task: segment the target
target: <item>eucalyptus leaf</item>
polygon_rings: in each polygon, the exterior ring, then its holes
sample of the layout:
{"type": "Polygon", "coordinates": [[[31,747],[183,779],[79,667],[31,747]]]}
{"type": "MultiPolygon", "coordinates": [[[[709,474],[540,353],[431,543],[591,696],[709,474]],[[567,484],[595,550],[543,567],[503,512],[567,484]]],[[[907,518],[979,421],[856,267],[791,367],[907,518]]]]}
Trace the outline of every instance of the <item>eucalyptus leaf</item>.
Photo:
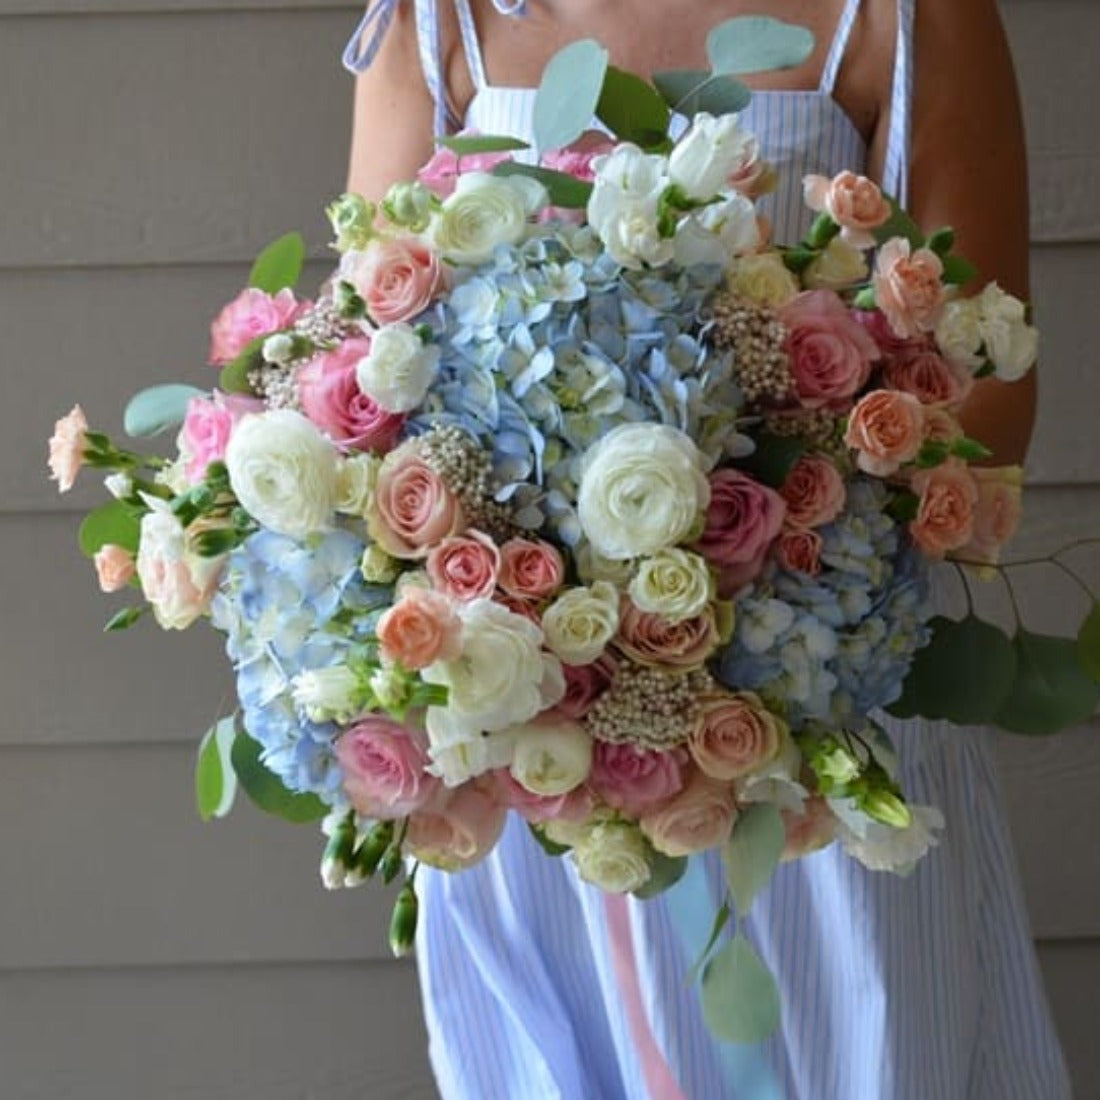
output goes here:
{"type": "Polygon", "coordinates": [[[780,1022],[780,997],[775,979],[751,945],[742,935],[737,935],[714,956],[704,972],[701,993],[704,1017],[708,1027],[718,1038],[734,1043],[753,1044],[763,1041],[775,1032],[780,1022]]]}
{"type": "Polygon", "coordinates": [[[730,19],[719,24],[707,35],[707,57],[715,73],[726,74],[758,73],[796,67],[804,63],[813,54],[814,36],[807,28],[761,16],[745,16],[730,19]]]}
{"type": "Polygon", "coordinates": [[[225,816],[232,806],[237,786],[236,777],[231,764],[231,751],[236,734],[234,717],[227,717],[222,719],[209,729],[200,743],[196,763],[195,782],[196,804],[200,818],[204,821],[225,816]]]}
{"type": "Polygon", "coordinates": [[[747,86],[730,76],[714,74],[706,70],[669,70],[653,74],[652,80],[659,93],[673,110],[689,117],[699,112],[706,112],[716,116],[743,111],[749,104],[753,95],[747,86]]]}
{"type": "Polygon", "coordinates": [[[796,437],[776,435],[764,432],[756,439],[756,447],[753,453],[738,461],[738,465],[760,482],[772,488],[778,489],[783,485],[793,468],[806,450],[806,442],[796,437]]]}
{"type": "Polygon", "coordinates": [[[140,521],[129,506],[118,500],[111,500],[88,514],[81,523],[78,535],[78,543],[82,553],[91,558],[104,545],[117,545],[133,553],[137,552],[140,535],[140,521]]]}
{"type": "Polygon", "coordinates": [[[559,171],[516,162],[505,162],[493,167],[493,174],[503,176],[525,176],[535,179],[544,185],[548,193],[551,205],[564,208],[582,209],[586,206],[592,190],[592,184],[559,171]]]}
{"type": "Polygon", "coordinates": [[[637,75],[610,65],[607,70],[597,107],[597,116],[620,140],[634,143],[645,149],[663,145],[667,139],[670,116],[668,107],[661,95],[652,85],[637,75]]]}
{"type": "Polygon", "coordinates": [[[563,148],[575,140],[590,126],[598,104],[608,64],[608,51],[593,39],[583,39],[570,44],[554,55],[546,66],[535,100],[533,116],[533,128],[536,146],[541,152],[563,148]]]}
{"type": "Polygon", "coordinates": [[[125,408],[124,417],[124,429],[130,437],[139,438],[155,436],[180,425],[185,418],[187,406],[191,399],[198,396],[206,396],[207,391],[186,384],[163,384],[144,389],[132,397],[125,408]]]}
{"type": "Polygon", "coordinates": [[[525,150],[531,147],[528,143],[512,137],[489,135],[449,135],[436,138],[437,143],[460,156],[525,150]]]}
{"type": "Polygon", "coordinates": [[[293,823],[306,823],[321,820],[329,809],[315,794],[291,792],[282,781],[260,761],[261,745],[243,731],[239,729],[232,743],[230,755],[231,765],[241,786],[259,808],[293,823]]]}
{"type": "Polygon", "coordinates": [[[1017,671],[995,720],[999,726],[1012,732],[1034,735],[1046,735],[1085,722],[1092,716],[1100,700],[1100,686],[1082,663],[1079,656],[1079,643],[1073,639],[1036,634],[1020,629],[1012,643],[1017,659],[1017,671]]]}
{"type": "Polygon", "coordinates": [[[739,918],[743,919],[756,896],[771,878],[779,862],[785,843],[785,829],[778,807],[772,803],[754,803],[745,808],[738,817],[729,840],[724,846],[722,854],[731,895],[739,918]]]}
{"type": "Polygon", "coordinates": [[[277,239],[264,248],[254,262],[247,285],[273,295],[284,289],[294,287],[300,277],[305,257],[305,244],[300,232],[291,232],[277,239]]]}
{"type": "Polygon", "coordinates": [[[687,857],[670,857],[656,851],[651,861],[651,877],[643,886],[632,893],[641,900],[647,900],[657,896],[675,885],[685,874],[687,867],[687,857]]]}
{"type": "Polygon", "coordinates": [[[1077,639],[1077,650],[1079,659],[1085,669],[1096,681],[1100,681],[1100,602],[1095,602],[1084,620],[1079,631],[1077,639]]]}

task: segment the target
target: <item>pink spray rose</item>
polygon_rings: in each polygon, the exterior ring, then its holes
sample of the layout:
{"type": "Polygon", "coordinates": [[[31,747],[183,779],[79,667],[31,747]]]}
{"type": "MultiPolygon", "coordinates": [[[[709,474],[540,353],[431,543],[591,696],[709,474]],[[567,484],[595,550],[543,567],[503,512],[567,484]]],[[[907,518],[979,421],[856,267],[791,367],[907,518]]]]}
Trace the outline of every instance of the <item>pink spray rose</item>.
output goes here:
{"type": "Polygon", "coordinates": [[[461,621],[450,601],[442,594],[414,585],[408,585],[400,599],[380,617],[376,630],[383,658],[411,670],[422,669],[438,660],[454,660],[461,652],[461,621]]]}
{"type": "Polygon", "coordinates": [[[347,339],[332,351],[320,353],[299,369],[296,377],[302,410],[308,418],[336,444],[345,449],[387,451],[395,445],[405,421],[405,415],[384,410],[359,389],[356,367],[370,350],[370,340],[366,337],[347,339]]]}
{"type": "Polygon", "coordinates": [[[854,310],[851,315],[873,338],[883,356],[894,356],[915,351],[926,350],[932,347],[929,337],[923,334],[913,338],[899,336],[893,329],[885,315],[878,309],[870,310],[854,310]]]}
{"type": "Polygon", "coordinates": [[[996,467],[969,467],[969,472],[975,481],[978,493],[975,510],[971,540],[957,552],[959,557],[965,560],[994,564],[998,561],[1001,548],[1014,534],[1020,522],[1023,478],[1023,470],[1020,466],[996,467]]]}
{"type": "Polygon", "coordinates": [[[911,487],[919,498],[918,515],[909,525],[909,530],[915,542],[929,558],[940,559],[949,551],[956,550],[969,543],[973,531],[975,510],[979,496],[977,484],[973,475],[963,464],[955,460],[949,460],[935,468],[915,471],[911,480],[911,487]]]}
{"type": "Polygon", "coordinates": [[[412,855],[424,863],[448,871],[456,871],[472,866],[485,857],[498,841],[503,830],[507,808],[496,795],[490,780],[484,782],[472,781],[452,789],[443,789],[433,801],[410,816],[405,848],[412,855]]]}
{"type": "Polygon", "coordinates": [[[123,547],[113,544],[106,544],[97,551],[93,559],[101,591],[108,593],[119,591],[127,585],[135,574],[135,562],[134,555],[123,547]]]}
{"type": "Polygon", "coordinates": [[[210,398],[195,396],[188,404],[178,443],[187,480],[193,484],[201,482],[210,463],[223,460],[234,427],[243,416],[249,413],[262,411],[264,406],[261,400],[238,394],[229,394],[215,391],[210,398]]]}
{"type": "Polygon", "coordinates": [[[945,291],[942,283],[943,265],[940,257],[929,249],[923,248],[914,251],[909,241],[903,238],[893,238],[882,247],[877,256],[872,281],[876,303],[897,335],[904,338],[916,337],[935,328],[945,305],[945,291]]]}
{"type": "Polygon", "coordinates": [[[52,479],[57,481],[59,492],[66,492],[71,489],[84,462],[85,440],[88,424],[80,405],[75,405],[67,415],[56,422],[54,432],[49,441],[48,463],[52,479]]]}
{"type": "Polygon", "coordinates": [[[336,742],[336,755],[343,773],[343,787],[352,806],[363,817],[390,820],[403,817],[422,807],[438,793],[441,786],[440,780],[424,771],[429,763],[426,737],[418,731],[406,727],[386,717],[373,715],[362,719],[343,733],[336,742]]]}
{"type": "Polygon", "coordinates": [[[614,142],[606,133],[596,130],[588,130],[569,145],[560,149],[549,151],[543,155],[541,162],[543,167],[567,174],[581,181],[592,182],[596,176],[591,162],[597,157],[610,152],[614,147],[614,142]]]}
{"type": "Polygon", "coordinates": [[[662,804],[682,789],[684,781],[684,770],[689,758],[683,748],[664,751],[648,750],[628,743],[595,742],[589,785],[609,806],[636,817],[649,808],[662,804]]]}
{"type": "Polygon", "coordinates": [[[880,355],[874,340],[835,294],[825,289],[801,293],[778,310],[778,318],[789,329],[786,347],[790,361],[790,370],[798,403],[805,408],[842,408],[866,383],[873,363],[880,355]]]}
{"type": "Polygon", "coordinates": [[[501,560],[500,552],[491,538],[477,530],[469,530],[465,535],[448,537],[432,548],[427,557],[426,568],[435,589],[455,600],[464,601],[491,596],[495,588],[501,560]]]}
{"type": "MultiPolygon", "coordinates": [[[[498,164],[513,159],[510,153],[505,152],[459,155],[444,147],[440,147],[428,162],[417,173],[417,180],[440,198],[445,200],[454,190],[458,179],[460,166],[463,175],[473,172],[490,172],[498,164]]],[[[469,132],[464,132],[458,136],[477,136],[469,132]]]]}
{"type": "Polygon", "coordinates": [[[826,456],[818,454],[806,454],[799,458],[778,491],[787,505],[786,521],[790,525],[807,528],[822,526],[833,521],[843,508],[846,497],[845,483],[835,464],[826,456]]]}
{"type": "Polygon", "coordinates": [[[673,621],[659,614],[642,611],[628,598],[623,597],[618,634],[615,641],[616,647],[639,664],[672,668],[692,668],[701,666],[720,644],[720,636],[713,607],[708,607],[700,614],[689,618],[673,621]]]}
{"type": "Polygon", "coordinates": [[[582,665],[563,664],[562,668],[565,679],[566,689],[565,697],[557,704],[557,709],[570,718],[577,719],[583,718],[595,703],[610,687],[614,676],[616,665],[613,659],[605,655],[590,664],[582,665]]]}
{"type": "Polygon", "coordinates": [[[673,858],[704,851],[724,843],[730,836],[737,814],[732,785],[716,781],[697,771],[678,794],[662,806],[653,809],[641,816],[640,827],[657,850],[673,858]]]}
{"type": "Polygon", "coordinates": [[[885,477],[895,473],[901,465],[916,458],[925,439],[924,409],[918,399],[907,393],[891,390],[874,390],[859,401],[852,411],[844,437],[845,444],[857,452],[857,464],[860,469],[874,476],[885,477]]]}
{"type": "Polygon", "coordinates": [[[929,348],[909,349],[889,358],[883,370],[883,380],[889,388],[911,394],[924,405],[958,405],[969,395],[974,381],[972,373],[964,367],[951,362],[929,348]]]}
{"type": "Polygon", "coordinates": [[[528,599],[544,599],[553,595],[560,587],[564,578],[564,563],[560,553],[550,542],[514,538],[505,542],[501,548],[501,562],[498,583],[505,592],[514,597],[528,599]]]}
{"type": "Polygon", "coordinates": [[[784,724],[765,707],[757,695],[750,692],[715,696],[702,700],[703,722],[690,738],[689,751],[703,773],[715,780],[732,781],[759,769],[770,762],[778,755],[784,739],[784,724]]]}
{"type": "Polygon", "coordinates": [[[221,310],[211,326],[211,342],[208,359],[212,365],[222,366],[237,358],[254,339],[277,332],[290,326],[304,307],[304,303],[299,303],[290,289],[284,289],[272,296],[261,290],[249,286],[221,310]]]}
{"type": "Polygon", "coordinates": [[[872,248],[876,241],[872,230],[885,224],[890,218],[891,208],[878,185],[869,179],[849,171],[843,171],[831,180],[821,175],[808,175],[804,181],[804,195],[807,206],[815,212],[826,212],[842,229],[842,237],[855,248],[864,249],[872,248]]]}
{"type": "Polygon", "coordinates": [[[818,575],[821,571],[821,554],[823,547],[822,537],[816,530],[791,527],[782,531],[774,546],[774,556],[781,568],[789,571],[800,572],[812,576],[818,575]]]}
{"type": "Polygon", "coordinates": [[[427,309],[444,287],[444,270],[439,257],[429,245],[416,237],[401,237],[393,239],[372,241],[365,251],[345,253],[340,266],[340,276],[350,282],[365,302],[371,319],[379,325],[409,321],[427,309]]]}
{"type": "Polygon", "coordinates": [[[491,773],[496,786],[499,800],[518,813],[528,822],[540,823],[552,820],[558,821],[581,822],[590,816],[596,804],[596,799],[592,791],[583,784],[561,795],[551,796],[538,795],[530,791],[515,779],[508,768],[500,768],[491,773]]]}

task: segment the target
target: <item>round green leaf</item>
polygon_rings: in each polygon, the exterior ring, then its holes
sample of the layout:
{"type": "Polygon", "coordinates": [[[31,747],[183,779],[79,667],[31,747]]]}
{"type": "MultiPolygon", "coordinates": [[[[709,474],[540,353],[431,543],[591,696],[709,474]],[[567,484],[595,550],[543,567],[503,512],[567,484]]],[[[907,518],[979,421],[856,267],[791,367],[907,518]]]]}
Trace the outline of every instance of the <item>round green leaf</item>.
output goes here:
{"type": "Polygon", "coordinates": [[[1017,657],[1017,670],[1008,692],[996,716],[996,724],[1012,732],[1034,735],[1050,734],[1086,721],[1092,716],[1100,700],[1100,686],[1086,670],[1079,657],[1078,642],[1073,639],[1034,634],[1020,629],[1012,644],[1017,657]]]}
{"type": "Polygon", "coordinates": [[[1100,681],[1100,602],[1096,602],[1093,606],[1081,626],[1077,640],[1077,646],[1078,656],[1084,668],[1095,680],[1100,681]]]}
{"type": "Polygon", "coordinates": [[[739,934],[715,955],[704,972],[701,995],[705,1021],[712,1032],[719,1038],[729,1042],[751,1044],[765,1040],[778,1028],[780,1021],[780,996],[774,977],[745,938],[739,934]]]}
{"type": "Polygon", "coordinates": [[[193,386],[181,384],[162,384],[142,390],[129,401],[124,412],[124,428],[128,435],[135,438],[154,436],[179,425],[184,419],[188,403],[196,396],[205,396],[206,392],[193,386]]]}
{"type": "Polygon", "coordinates": [[[597,107],[597,115],[619,140],[632,142],[645,149],[662,144],[667,138],[670,117],[668,107],[658,91],[641,77],[610,65],[606,73],[597,107]]]}
{"type": "Polygon", "coordinates": [[[288,790],[281,780],[260,761],[261,745],[242,731],[238,731],[233,741],[230,756],[232,767],[241,786],[260,809],[294,823],[306,823],[319,820],[327,814],[329,808],[313,793],[295,793],[288,790]]]}
{"type": "Polygon", "coordinates": [[[727,75],[715,75],[706,70],[671,70],[653,74],[653,83],[671,109],[681,114],[689,116],[705,111],[715,116],[740,112],[750,103],[752,95],[750,90],[742,83],[727,75]]]}
{"type": "Polygon", "coordinates": [[[227,814],[232,805],[236,789],[236,778],[231,765],[230,756],[233,742],[236,736],[234,718],[228,717],[222,719],[207,731],[200,744],[196,762],[195,782],[196,804],[200,817],[204,821],[227,814]]]}
{"type": "Polygon", "coordinates": [[[715,27],[707,37],[707,55],[715,73],[730,74],[756,73],[795,67],[804,63],[812,54],[814,47],[814,36],[808,29],[767,17],[757,16],[745,16],[728,20],[715,27]]]}
{"type": "Polygon", "coordinates": [[[137,553],[140,535],[140,522],[127,505],[118,500],[112,500],[88,514],[81,523],[78,536],[78,543],[82,553],[91,558],[103,546],[111,544],[120,546],[132,553],[137,553]]]}
{"type": "Polygon", "coordinates": [[[730,890],[738,916],[743,919],[755,897],[771,878],[777,866],[785,844],[785,830],[778,807],[771,803],[757,803],[748,806],[737,819],[731,836],[722,851],[730,890]]]}
{"type": "Polygon", "coordinates": [[[535,99],[533,125],[537,148],[541,151],[558,149],[568,145],[589,127],[595,114],[608,64],[608,51],[592,38],[571,43],[553,56],[547,65],[535,99]]]}
{"type": "Polygon", "coordinates": [[[248,285],[272,295],[276,294],[281,290],[294,287],[300,277],[305,257],[305,244],[300,232],[291,232],[277,239],[263,249],[255,261],[250,272],[248,285]]]}

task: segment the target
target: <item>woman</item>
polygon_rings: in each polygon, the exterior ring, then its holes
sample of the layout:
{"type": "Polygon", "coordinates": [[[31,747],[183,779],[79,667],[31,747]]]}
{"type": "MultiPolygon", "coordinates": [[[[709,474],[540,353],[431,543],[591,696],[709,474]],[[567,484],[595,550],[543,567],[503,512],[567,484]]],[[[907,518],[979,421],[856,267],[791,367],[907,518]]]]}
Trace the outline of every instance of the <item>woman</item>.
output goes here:
{"type": "MultiPolygon", "coordinates": [[[[782,868],[747,920],[748,934],[780,980],[785,1011],[781,1033],[756,1050],[726,1049],[709,1038],[686,976],[693,944],[684,933],[684,912],[713,911],[723,881],[717,860],[699,861],[687,884],[652,902],[632,902],[622,921],[569,867],[538,852],[521,822],[513,822],[487,863],[455,877],[420,873],[425,914],[418,954],[435,1071],[446,1100],[788,1097],[806,1100],[1058,1100],[1070,1094],[1061,1055],[1049,1021],[985,736],[925,723],[895,729],[906,792],[943,809],[948,825],[941,843],[907,880],[867,872],[834,847],[782,868]],[[635,981],[645,1011],[626,1012],[623,984],[635,981]]],[[[397,178],[409,178],[433,153],[432,134],[447,127],[529,136],[533,86],[551,54],[572,40],[592,36],[610,48],[613,63],[638,72],[702,66],[709,27],[732,16],[763,13],[811,28],[818,47],[803,67],[749,82],[759,91],[745,117],[783,181],[770,209],[778,240],[793,240],[805,224],[798,193],[803,173],[863,169],[904,200],[922,226],[954,225],[961,250],[990,278],[1019,294],[1027,293],[1027,194],[1021,127],[1011,62],[992,0],[773,0],[764,3],[625,0],[382,0],[370,9],[345,58],[358,77],[349,188],[377,197],[397,178]]],[[[993,447],[998,464],[1022,460],[1034,414],[1034,384],[983,381],[965,410],[968,432],[993,447]]]]}

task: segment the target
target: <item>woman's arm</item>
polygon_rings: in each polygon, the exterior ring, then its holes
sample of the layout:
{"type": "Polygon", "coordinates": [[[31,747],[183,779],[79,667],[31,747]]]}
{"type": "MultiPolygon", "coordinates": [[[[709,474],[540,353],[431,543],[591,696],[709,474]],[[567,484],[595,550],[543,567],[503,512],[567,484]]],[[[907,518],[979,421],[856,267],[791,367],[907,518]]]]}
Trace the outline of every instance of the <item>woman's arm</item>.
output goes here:
{"type": "MultiPolygon", "coordinates": [[[[996,279],[1006,290],[1026,299],[1028,292],[1029,215],[1026,159],[1019,98],[1010,54],[994,0],[916,0],[916,49],[909,207],[918,223],[927,229],[949,224],[957,231],[957,250],[978,265],[982,283],[996,279]]],[[[962,412],[966,430],[994,451],[993,464],[1022,462],[1032,430],[1037,397],[1033,371],[1023,380],[1009,385],[992,379],[979,382],[962,412]]]]}

